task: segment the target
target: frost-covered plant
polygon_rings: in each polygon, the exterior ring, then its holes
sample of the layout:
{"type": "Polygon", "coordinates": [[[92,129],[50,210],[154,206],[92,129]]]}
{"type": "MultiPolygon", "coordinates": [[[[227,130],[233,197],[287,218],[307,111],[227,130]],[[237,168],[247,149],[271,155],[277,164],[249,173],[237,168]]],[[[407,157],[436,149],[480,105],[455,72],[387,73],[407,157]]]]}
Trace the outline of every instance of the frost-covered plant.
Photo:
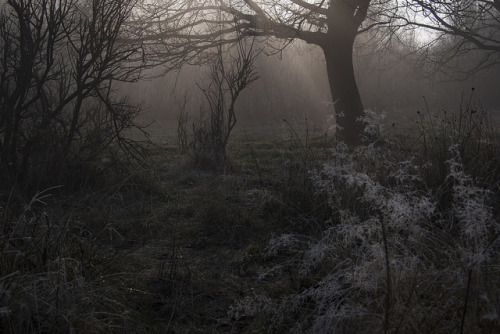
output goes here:
{"type": "MultiPolygon", "coordinates": [[[[285,259],[258,278],[264,282],[289,273],[297,283],[282,296],[271,300],[265,310],[271,317],[270,326],[276,330],[300,333],[365,332],[472,332],[487,328],[492,329],[498,319],[495,306],[500,297],[498,276],[499,255],[496,243],[499,228],[488,202],[489,191],[477,186],[471,177],[465,174],[456,147],[450,148],[449,173],[446,183],[453,182],[451,207],[443,207],[439,197],[442,191],[430,188],[420,176],[422,167],[412,157],[400,162],[389,153],[370,146],[351,151],[341,142],[333,150],[331,160],[320,169],[311,172],[311,178],[318,192],[326,197],[333,214],[322,231],[312,231],[310,235],[285,234],[274,237],[269,243],[266,255],[269,259],[281,257],[285,259]],[[466,311],[474,305],[474,312],[466,311]],[[488,279],[480,276],[488,274],[488,279]]],[[[245,299],[246,306],[252,299],[245,299]]]]}
{"type": "Polygon", "coordinates": [[[366,136],[370,139],[376,139],[380,136],[384,129],[384,125],[383,123],[387,115],[386,112],[377,113],[377,112],[369,109],[365,110],[365,115],[362,119],[363,124],[365,124],[364,132],[366,136]]]}
{"type": "Polygon", "coordinates": [[[485,183],[500,183],[500,176],[498,172],[500,164],[500,147],[498,139],[498,123],[482,105],[473,88],[467,99],[464,95],[459,110],[446,110],[434,111],[430,109],[426,102],[426,109],[417,111],[414,122],[417,132],[413,135],[415,128],[405,127],[399,135],[395,134],[396,128],[392,128],[395,136],[388,140],[400,142],[396,146],[404,151],[418,152],[420,157],[430,168],[423,170],[423,175],[427,184],[433,187],[439,186],[448,175],[448,166],[446,162],[449,157],[448,148],[455,145],[460,152],[464,171],[485,183]]]}
{"type": "Polygon", "coordinates": [[[262,296],[257,295],[253,297],[245,297],[244,299],[240,300],[238,304],[231,306],[228,312],[229,317],[234,320],[239,320],[246,316],[253,316],[260,312],[264,310],[268,310],[272,304],[272,302],[269,298],[262,296]]]}
{"type": "Polygon", "coordinates": [[[450,152],[452,156],[447,162],[450,167],[449,179],[453,181],[453,214],[458,222],[460,231],[462,238],[465,255],[469,265],[479,265],[491,257],[493,249],[490,238],[498,233],[500,229],[500,225],[494,219],[492,209],[488,205],[488,198],[491,193],[490,190],[479,187],[475,185],[473,179],[465,173],[459,152],[458,145],[450,146],[450,152]]]}

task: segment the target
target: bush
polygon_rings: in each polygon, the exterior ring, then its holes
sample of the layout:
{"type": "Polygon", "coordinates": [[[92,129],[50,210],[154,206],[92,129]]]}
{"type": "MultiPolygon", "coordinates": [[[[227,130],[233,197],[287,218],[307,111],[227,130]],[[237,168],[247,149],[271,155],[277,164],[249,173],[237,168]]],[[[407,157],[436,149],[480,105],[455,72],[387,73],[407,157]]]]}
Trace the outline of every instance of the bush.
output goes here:
{"type": "MultiPolygon", "coordinates": [[[[298,333],[366,332],[493,332],[498,325],[499,277],[499,240],[500,225],[494,203],[495,188],[488,188],[469,174],[462,158],[463,142],[449,146],[442,168],[447,170],[440,185],[430,186],[424,175],[425,164],[412,157],[401,161],[399,152],[388,145],[376,147],[372,145],[351,151],[342,143],[337,143],[331,159],[323,168],[310,173],[318,194],[326,195],[332,214],[322,229],[303,233],[288,233],[276,236],[268,244],[267,259],[279,262],[259,277],[259,281],[275,288],[267,295],[260,295],[237,302],[229,313],[235,320],[254,316],[267,331],[298,333]],[[442,187],[449,188],[450,201],[442,201],[442,187]]],[[[475,145],[474,141],[485,139],[480,136],[472,138],[468,145],[475,145]]]]}
{"type": "MultiPolygon", "coordinates": [[[[237,122],[235,107],[236,102],[242,91],[259,78],[255,68],[255,60],[259,53],[253,50],[253,39],[248,45],[245,39],[239,38],[233,50],[229,49],[223,57],[222,46],[218,47],[218,52],[210,66],[209,84],[206,88],[199,86],[208,104],[208,111],[202,112],[198,123],[193,123],[193,140],[191,145],[196,167],[219,170],[227,170],[230,166],[226,150],[232,130],[237,122]]],[[[182,130],[183,117],[181,112],[179,120],[179,140],[182,141],[186,134],[182,130]]]]}

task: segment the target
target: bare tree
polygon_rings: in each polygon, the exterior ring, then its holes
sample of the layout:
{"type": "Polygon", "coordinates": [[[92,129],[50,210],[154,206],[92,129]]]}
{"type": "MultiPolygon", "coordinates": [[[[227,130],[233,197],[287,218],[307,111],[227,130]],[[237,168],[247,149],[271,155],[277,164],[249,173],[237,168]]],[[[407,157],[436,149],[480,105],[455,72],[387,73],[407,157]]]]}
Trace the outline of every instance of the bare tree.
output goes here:
{"type": "Polygon", "coordinates": [[[69,164],[88,164],[112,141],[129,150],[135,146],[122,135],[123,129],[134,126],[133,117],[139,112],[138,108],[113,97],[112,81],[133,81],[138,79],[142,65],[140,58],[140,44],[122,40],[128,35],[123,26],[135,4],[135,0],[118,0],[114,1],[94,0],[7,0],[0,13],[0,165],[3,177],[8,178],[7,182],[30,182],[29,176],[37,174],[42,177],[45,172],[55,175],[69,164]]]}
{"type": "Polygon", "coordinates": [[[453,68],[454,74],[463,74],[467,76],[479,70],[500,64],[500,0],[461,0],[457,1],[445,0],[405,0],[404,5],[392,14],[400,27],[409,27],[415,29],[424,29],[431,33],[432,37],[425,47],[427,58],[432,58],[438,65],[450,65],[453,60],[463,56],[468,57],[469,61],[468,67],[461,64],[461,68],[453,68]]]}
{"type": "Polygon", "coordinates": [[[427,28],[436,32],[432,52],[436,52],[438,43],[443,51],[440,63],[445,62],[461,54],[481,49],[481,57],[473,70],[498,63],[499,38],[499,0],[280,0],[276,1],[256,0],[165,0],[145,4],[140,11],[147,19],[137,24],[136,30],[163,60],[179,64],[184,61],[191,62],[199,61],[198,55],[211,48],[215,48],[220,40],[226,43],[234,43],[238,37],[235,31],[242,31],[245,36],[273,37],[284,42],[283,46],[295,39],[319,46],[324,54],[331,95],[338,115],[337,122],[342,129],[340,137],[350,143],[357,143],[363,131],[363,124],[357,121],[363,114],[363,105],[354,75],[352,56],[355,39],[361,33],[378,28],[389,36],[398,36],[398,32],[412,28],[427,28]]]}
{"type": "Polygon", "coordinates": [[[236,104],[241,92],[259,78],[255,66],[255,60],[259,53],[254,50],[253,40],[247,45],[243,39],[238,39],[234,51],[230,50],[223,52],[223,45],[219,45],[216,55],[210,64],[210,82],[207,87],[199,86],[208,104],[208,124],[193,125],[194,137],[193,147],[196,161],[198,165],[212,162],[213,167],[225,166],[227,161],[226,149],[232,131],[237,123],[236,104]]]}
{"type": "Polygon", "coordinates": [[[355,78],[352,57],[354,40],[359,33],[374,26],[389,22],[380,9],[391,0],[321,0],[317,1],[295,0],[284,0],[271,2],[262,0],[207,0],[201,1],[179,0],[168,0],[144,6],[141,12],[150,19],[142,22],[137,30],[144,36],[144,40],[159,52],[164,45],[166,58],[174,62],[181,59],[189,62],[196,61],[199,53],[217,46],[221,39],[224,43],[234,43],[238,38],[237,31],[241,31],[246,36],[274,37],[287,43],[295,39],[300,39],[310,44],[318,45],[324,52],[331,93],[338,118],[337,122],[342,129],[340,137],[349,143],[358,143],[363,130],[363,124],[358,121],[363,115],[363,106],[355,78]]]}
{"type": "Polygon", "coordinates": [[[187,131],[188,117],[189,115],[186,109],[189,99],[187,93],[184,93],[180,99],[176,99],[176,104],[179,111],[177,122],[177,140],[179,149],[184,153],[188,150],[188,135],[187,131]]]}

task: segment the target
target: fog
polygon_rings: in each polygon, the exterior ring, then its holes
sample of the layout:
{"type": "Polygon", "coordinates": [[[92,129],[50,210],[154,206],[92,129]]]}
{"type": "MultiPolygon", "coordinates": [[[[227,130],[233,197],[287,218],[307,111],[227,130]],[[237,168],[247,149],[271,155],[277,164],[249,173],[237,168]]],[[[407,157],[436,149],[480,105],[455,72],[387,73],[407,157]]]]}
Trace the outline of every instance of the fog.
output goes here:
{"type": "MultiPolygon", "coordinates": [[[[418,110],[429,108],[431,112],[448,111],[458,111],[469,98],[473,87],[475,99],[496,118],[500,118],[500,100],[497,95],[500,84],[500,65],[466,75],[460,73],[474,63],[475,59],[458,58],[453,65],[457,71],[430,63],[423,54],[401,45],[374,50],[358,43],[354,53],[355,72],[365,109],[387,114],[386,121],[391,124],[397,122],[408,122],[415,118],[418,110]]],[[[281,51],[264,52],[257,58],[256,67],[260,78],[241,94],[237,102],[236,111],[239,126],[255,126],[279,123],[283,119],[298,121],[308,120],[316,129],[326,129],[328,116],[334,114],[325,66],[324,56],[320,48],[296,41],[281,51]]],[[[160,127],[171,127],[176,125],[181,103],[186,98],[186,108],[192,120],[207,106],[199,86],[208,83],[208,68],[202,65],[184,65],[180,71],[173,71],[163,75],[164,68],[156,68],[144,74],[148,78],[136,83],[119,85],[120,93],[141,104],[144,110],[141,119],[144,123],[152,123],[160,127]]]]}
{"type": "Polygon", "coordinates": [[[385,333],[497,333],[500,316],[500,133],[480,111],[491,111],[500,121],[500,0],[329,0],[202,0],[0,0],[0,331],[7,333],[385,333]],[[419,15],[430,17],[437,35],[421,33],[419,15]],[[385,118],[385,134],[363,117],[385,118]]]}

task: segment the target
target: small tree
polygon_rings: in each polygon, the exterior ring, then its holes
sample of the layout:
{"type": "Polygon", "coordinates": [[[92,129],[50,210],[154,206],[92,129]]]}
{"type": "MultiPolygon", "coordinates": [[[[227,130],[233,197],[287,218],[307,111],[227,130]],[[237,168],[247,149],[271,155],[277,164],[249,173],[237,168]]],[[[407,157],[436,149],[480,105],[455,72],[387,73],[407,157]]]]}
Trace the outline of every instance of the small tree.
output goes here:
{"type": "Polygon", "coordinates": [[[235,45],[235,55],[230,52],[225,55],[220,44],[214,61],[210,64],[209,85],[205,87],[199,86],[208,104],[208,120],[199,126],[193,125],[194,139],[193,148],[197,166],[211,160],[216,166],[225,166],[227,161],[226,149],[228,144],[230,135],[237,121],[235,109],[236,102],[241,92],[259,77],[256,71],[255,60],[259,53],[253,50],[253,41],[249,44],[245,44],[245,40],[240,38],[235,45]],[[229,61],[224,58],[229,57],[229,61]]]}

